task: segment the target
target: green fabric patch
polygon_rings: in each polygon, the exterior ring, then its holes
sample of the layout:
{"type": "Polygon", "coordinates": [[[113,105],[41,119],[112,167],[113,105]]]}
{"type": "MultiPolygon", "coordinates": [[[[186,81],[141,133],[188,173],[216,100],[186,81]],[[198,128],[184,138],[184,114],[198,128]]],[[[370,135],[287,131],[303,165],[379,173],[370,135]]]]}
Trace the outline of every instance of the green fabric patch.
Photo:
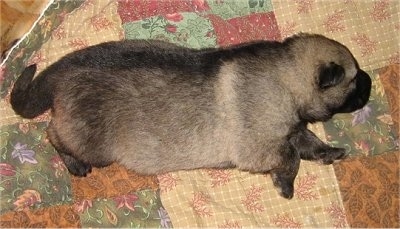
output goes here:
{"type": "Polygon", "coordinates": [[[165,41],[177,44],[182,46],[194,48],[199,48],[216,47],[216,38],[212,28],[211,22],[207,19],[195,13],[179,13],[176,18],[171,18],[169,19],[163,16],[157,16],[148,18],[141,21],[125,23],[123,27],[125,31],[125,39],[153,39],[165,41]]]}
{"type": "Polygon", "coordinates": [[[368,72],[372,79],[372,89],[369,103],[363,108],[350,114],[337,114],[328,122],[324,123],[324,125],[328,141],[332,146],[345,148],[351,156],[364,155],[378,155],[387,152],[395,151],[398,147],[398,138],[389,112],[389,105],[385,95],[383,87],[379,80],[378,71],[368,72]]]}
{"type": "Polygon", "coordinates": [[[228,1],[216,0],[214,1],[207,1],[211,9],[208,13],[217,15],[224,19],[228,19],[248,15],[252,13],[270,12],[274,10],[271,1],[272,0],[252,0],[228,1]]]}
{"type": "Polygon", "coordinates": [[[0,197],[1,213],[11,210],[21,210],[25,208],[36,208],[63,204],[72,202],[72,193],[70,189],[71,185],[70,177],[66,168],[55,150],[47,140],[44,133],[47,126],[47,122],[40,122],[38,123],[30,122],[4,126],[0,128],[0,197]]]}
{"type": "Polygon", "coordinates": [[[151,190],[145,190],[136,192],[125,195],[112,198],[103,199],[87,200],[75,204],[75,208],[80,214],[81,223],[82,227],[108,227],[106,228],[114,227],[119,228],[136,227],[141,228],[145,227],[158,228],[171,228],[172,226],[170,219],[166,211],[163,207],[160,199],[159,192],[155,192],[151,190]]]}

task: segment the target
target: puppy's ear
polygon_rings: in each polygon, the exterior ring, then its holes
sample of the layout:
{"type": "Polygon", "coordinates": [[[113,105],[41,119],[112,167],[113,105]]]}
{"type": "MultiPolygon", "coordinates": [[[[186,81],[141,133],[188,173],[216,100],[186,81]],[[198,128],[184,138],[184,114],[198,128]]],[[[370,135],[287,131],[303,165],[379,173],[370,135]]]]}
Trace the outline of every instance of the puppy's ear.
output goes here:
{"type": "Polygon", "coordinates": [[[319,70],[318,84],[320,89],[325,89],[334,86],[338,84],[343,80],[345,75],[345,71],[343,67],[333,62],[332,62],[327,65],[322,65],[319,70]]]}

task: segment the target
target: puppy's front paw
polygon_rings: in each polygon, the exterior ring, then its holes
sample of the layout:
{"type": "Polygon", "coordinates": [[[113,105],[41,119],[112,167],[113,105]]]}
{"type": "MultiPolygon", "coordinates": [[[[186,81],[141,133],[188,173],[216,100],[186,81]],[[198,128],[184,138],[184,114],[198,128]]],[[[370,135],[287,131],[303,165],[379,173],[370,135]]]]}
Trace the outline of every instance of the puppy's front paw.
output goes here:
{"type": "Polygon", "coordinates": [[[347,156],[346,153],[345,149],[341,148],[331,147],[326,149],[325,149],[320,152],[319,153],[319,161],[321,161],[321,163],[328,165],[328,164],[332,164],[335,160],[339,160],[343,159],[347,156]]]}

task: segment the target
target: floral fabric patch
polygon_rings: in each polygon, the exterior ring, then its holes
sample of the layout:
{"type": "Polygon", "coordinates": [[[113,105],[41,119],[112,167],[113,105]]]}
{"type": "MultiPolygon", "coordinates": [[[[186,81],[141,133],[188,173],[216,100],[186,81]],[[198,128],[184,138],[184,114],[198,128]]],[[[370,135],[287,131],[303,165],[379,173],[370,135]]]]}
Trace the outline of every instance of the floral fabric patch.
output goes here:
{"type": "Polygon", "coordinates": [[[72,199],[70,175],[57,153],[48,141],[44,133],[47,126],[46,122],[28,122],[0,127],[1,138],[0,143],[0,156],[1,160],[0,165],[0,206],[1,204],[0,214],[11,210],[20,211],[27,209],[33,209],[55,205],[71,203],[72,199]]]}

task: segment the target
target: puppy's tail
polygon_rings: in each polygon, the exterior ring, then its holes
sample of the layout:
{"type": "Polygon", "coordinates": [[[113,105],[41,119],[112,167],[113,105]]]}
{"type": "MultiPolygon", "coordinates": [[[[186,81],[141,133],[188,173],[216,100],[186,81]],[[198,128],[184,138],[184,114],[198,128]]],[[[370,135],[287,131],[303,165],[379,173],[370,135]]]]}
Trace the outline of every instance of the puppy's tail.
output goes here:
{"type": "Polygon", "coordinates": [[[20,76],[15,83],[11,93],[11,105],[15,112],[24,118],[34,118],[39,115],[43,113],[51,107],[53,102],[53,97],[51,89],[46,74],[42,74],[37,77],[32,81],[34,75],[36,71],[36,64],[27,67],[20,76]]]}

